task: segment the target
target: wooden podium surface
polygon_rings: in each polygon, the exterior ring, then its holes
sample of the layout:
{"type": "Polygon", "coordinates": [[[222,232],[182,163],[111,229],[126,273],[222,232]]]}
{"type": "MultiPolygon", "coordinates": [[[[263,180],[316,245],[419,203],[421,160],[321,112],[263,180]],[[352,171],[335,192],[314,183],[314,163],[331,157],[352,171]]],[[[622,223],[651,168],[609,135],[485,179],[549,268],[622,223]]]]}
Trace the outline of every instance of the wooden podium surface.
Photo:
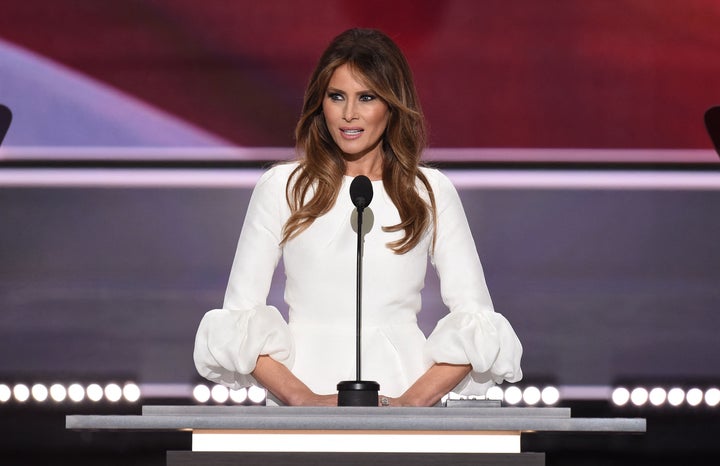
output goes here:
{"type": "Polygon", "coordinates": [[[426,408],[364,407],[281,407],[241,406],[144,406],[141,415],[71,415],[66,417],[66,428],[71,429],[112,430],[192,430],[193,452],[168,452],[168,465],[203,464],[211,465],[246,464],[282,465],[289,464],[377,464],[411,464],[424,465],[469,464],[544,465],[544,453],[521,452],[520,437],[525,432],[578,432],[641,433],[646,431],[646,420],[639,418],[572,418],[569,408],[498,407],[426,408]]]}

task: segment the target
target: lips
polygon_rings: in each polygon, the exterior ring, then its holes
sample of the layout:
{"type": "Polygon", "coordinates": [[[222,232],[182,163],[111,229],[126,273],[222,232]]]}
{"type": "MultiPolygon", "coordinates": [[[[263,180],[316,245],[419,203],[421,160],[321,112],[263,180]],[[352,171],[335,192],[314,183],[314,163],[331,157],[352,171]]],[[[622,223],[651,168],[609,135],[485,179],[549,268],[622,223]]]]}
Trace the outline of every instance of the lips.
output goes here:
{"type": "Polygon", "coordinates": [[[340,130],[341,135],[346,139],[355,139],[361,136],[364,131],[362,128],[354,127],[341,127],[340,130]]]}

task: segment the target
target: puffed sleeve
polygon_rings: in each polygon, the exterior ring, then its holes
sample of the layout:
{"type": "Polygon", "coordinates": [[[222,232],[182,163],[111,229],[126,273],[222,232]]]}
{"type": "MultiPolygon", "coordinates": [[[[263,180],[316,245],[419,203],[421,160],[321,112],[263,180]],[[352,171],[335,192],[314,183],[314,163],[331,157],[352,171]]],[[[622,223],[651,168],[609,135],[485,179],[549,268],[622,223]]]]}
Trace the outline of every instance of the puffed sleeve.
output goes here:
{"type": "Polygon", "coordinates": [[[278,310],[266,303],[274,271],[282,254],[280,244],[283,225],[289,213],[285,199],[285,186],[290,167],[281,165],[268,170],[259,180],[252,194],[236,250],[222,309],[214,309],[206,313],[200,323],[196,336],[193,356],[196,368],[201,375],[210,380],[235,389],[255,383],[250,374],[254,370],[258,355],[267,355],[291,368],[294,357],[294,346],[287,324],[278,310]]]}
{"type": "Polygon", "coordinates": [[[515,382],[523,378],[520,365],[522,346],[513,329],[505,317],[495,311],[486,284],[483,270],[461,201],[455,188],[447,177],[438,171],[432,171],[437,207],[437,219],[436,242],[431,260],[439,276],[442,299],[451,312],[440,320],[428,338],[425,348],[426,356],[435,363],[472,364],[472,372],[452,391],[462,394],[482,395],[491,386],[504,381],[515,382]]]}

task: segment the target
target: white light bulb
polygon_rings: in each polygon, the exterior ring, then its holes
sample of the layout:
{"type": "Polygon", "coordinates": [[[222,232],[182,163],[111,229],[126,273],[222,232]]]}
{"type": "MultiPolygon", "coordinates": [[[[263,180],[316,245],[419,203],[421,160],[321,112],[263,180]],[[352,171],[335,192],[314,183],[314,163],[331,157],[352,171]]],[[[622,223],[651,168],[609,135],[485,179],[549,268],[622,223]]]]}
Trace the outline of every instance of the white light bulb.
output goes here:
{"type": "Polygon", "coordinates": [[[229,395],[231,400],[235,403],[239,404],[243,403],[247,400],[248,396],[248,392],[247,388],[242,388],[238,390],[230,390],[229,395]]]}
{"type": "Polygon", "coordinates": [[[68,390],[68,398],[74,402],[78,402],[82,401],[85,397],[85,389],[79,384],[76,383],[69,386],[67,392],[68,390]]]}
{"type": "Polygon", "coordinates": [[[705,393],[705,401],[708,406],[713,407],[717,406],[720,402],[720,390],[716,388],[709,388],[705,393]]]}
{"type": "Polygon", "coordinates": [[[122,390],[119,385],[114,383],[110,383],[105,387],[104,391],[105,397],[108,401],[113,402],[119,402],[122,397],[122,390]]]}
{"type": "Polygon", "coordinates": [[[128,383],[124,385],[122,390],[123,396],[126,401],[132,402],[136,402],[140,399],[141,395],[141,391],[138,385],[133,383],[128,383]]]}
{"type": "Polygon", "coordinates": [[[630,398],[630,392],[626,388],[622,387],[617,387],[619,388],[614,389],[612,393],[612,399],[613,403],[617,406],[623,406],[629,402],[630,398]]]}
{"type": "Polygon", "coordinates": [[[492,386],[487,390],[486,394],[486,398],[489,400],[496,400],[501,401],[503,398],[503,389],[498,386],[492,386]]]}
{"type": "Polygon", "coordinates": [[[211,396],[213,400],[217,403],[225,403],[228,399],[229,395],[229,391],[225,386],[219,385],[215,385],[211,390],[211,396]]]}
{"type": "Polygon", "coordinates": [[[86,390],[87,396],[91,401],[96,402],[101,400],[103,396],[103,388],[98,384],[94,383],[87,386],[86,390]]]}
{"type": "Polygon", "coordinates": [[[702,403],[703,397],[703,391],[698,388],[691,388],[686,394],[686,400],[690,406],[697,406],[702,403]]]}
{"type": "Polygon", "coordinates": [[[28,400],[30,396],[30,389],[26,385],[22,384],[16,384],[13,389],[13,395],[16,400],[20,402],[24,402],[28,400]]]}
{"type": "Polygon", "coordinates": [[[667,397],[668,403],[674,406],[680,406],[683,402],[685,398],[685,392],[680,388],[673,388],[669,390],[667,397]]]}
{"type": "Polygon", "coordinates": [[[552,386],[548,386],[543,389],[541,395],[542,400],[545,405],[554,405],[559,401],[560,395],[559,391],[556,387],[552,386]]]}
{"type": "Polygon", "coordinates": [[[210,389],[206,386],[201,384],[196,386],[193,390],[193,396],[196,401],[202,403],[206,403],[210,398],[210,389]]]}
{"type": "Polygon", "coordinates": [[[62,385],[58,383],[51,385],[49,390],[51,398],[56,402],[61,402],[65,400],[67,396],[67,392],[66,388],[62,385]]]}
{"type": "Polygon", "coordinates": [[[511,386],[506,389],[504,393],[504,398],[507,403],[513,405],[518,404],[522,399],[522,392],[519,388],[515,386],[511,386]]]}
{"type": "Polygon", "coordinates": [[[49,392],[46,386],[42,384],[34,384],[31,389],[31,393],[34,400],[38,402],[42,402],[46,401],[49,395],[49,392]]]}
{"type": "Polygon", "coordinates": [[[4,384],[0,384],[0,402],[5,402],[9,401],[12,395],[12,391],[11,391],[10,387],[4,384]]]}
{"type": "Polygon", "coordinates": [[[630,399],[632,403],[636,406],[643,406],[648,400],[648,390],[642,387],[638,387],[634,388],[630,394],[630,399]]]}
{"type": "Polygon", "coordinates": [[[254,403],[261,403],[266,398],[266,394],[265,390],[259,387],[252,385],[248,390],[248,398],[254,403]]]}
{"type": "Polygon", "coordinates": [[[523,401],[528,405],[534,405],[538,403],[541,398],[541,392],[537,387],[531,386],[526,388],[523,392],[523,401]]]}
{"type": "Polygon", "coordinates": [[[656,387],[651,389],[649,393],[649,400],[652,405],[656,406],[660,406],[666,402],[667,398],[667,393],[664,388],[656,387]]]}

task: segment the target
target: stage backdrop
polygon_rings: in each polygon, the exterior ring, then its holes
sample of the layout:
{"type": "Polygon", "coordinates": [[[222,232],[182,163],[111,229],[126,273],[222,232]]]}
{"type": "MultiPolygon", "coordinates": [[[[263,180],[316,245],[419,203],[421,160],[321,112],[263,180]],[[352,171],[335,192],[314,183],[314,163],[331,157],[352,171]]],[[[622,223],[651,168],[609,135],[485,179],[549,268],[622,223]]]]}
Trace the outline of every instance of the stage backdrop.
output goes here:
{"type": "MultiPolygon", "coordinates": [[[[414,72],[435,147],[710,148],[701,122],[704,110],[720,103],[720,3],[715,0],[658,1],[654,0],[565,0],[543,1],[447,0],[286,1],[168,0],[4,0],[0,17],[0,39],[87,76],[235,144],[246,146],[290,147],[305,85],[319,55],[333,36],[350,27],[377,27],[391,35],[406,53],[414,72]]],[[[0,46],[0,102],[11,99],[18,113],[18,127],[9,134],[7,144],[26,146],[67,144],[86,145],[157,144],[157,136],[119,141],[96,131],[82,133],[82,122],[67,128],[74,114],[65,108],[55,109],[35,74],[26,75],[22,93],[2,82],[13,76],[0,46]],[[64,138],[39,121],[54,121],[64,138]]],[[[143,120],[125,115],[123,123],[111,118],[113,125],[126,125],[143,120]]],[[[116,111],[109,105],[95,117],[103,121],[116,111]]],[[[176,145],[187,145],[187,139],[177,138],[176,145]]],[[[588,153],[577,153],[581,161],[588,153]]]]}
{"type": "MultiPolygon", "coordinates": [[[[716,316],[720,299],[720,248],[716,247],[720,223],[720,191],[465,189],[461,193],[486,271],[487,280],[497,310],[512,322],[525,348],[523,364],[528,379],[539,378],[566,384],[608,384],[625,377],[671,381],[716,378],[720,360],[717,344],[720,323],[716,316]]],[[[196,379],[191,353],[196,327],[205,311],[221,306],[226,282],[250,190],[217,188],[87,188],[5,189],[0,189],[0,361],[0,377],[59,375],[59,379],[126,376],[144,382],[185,383],[196,379]]],[[[430,268],[420,318],[422,329],[429,333],[436,320],[447,312],[441,301],[434,271],[430,268]]],[[[283,312],[281,270],[269,297],[283,312]]]]}
{"type": "MultiPolygon", "coordinates": [[[[701,121],[704,110],[720,103],[720,1],[568,0],[543,1],[403,0],[332,1],[168,0],[3,0],[0,15],[0,102],[11,106],[15,117],[0,154],[0,381],[124,376],[144,382],[188,382],[196,379],[191,359],[194,332],[204,311],[221,305],[228,272],[250,192],[250,186],[130,187],[103,185],[104,174],[96,169],[122,159],[128,185],[140,177],[143,158],[204,168],[207,161],[243,162],[269,152],[281,159],[292,157],[293,132],[308,77],[322,49],[337,33],[354,26],[381,28],[397,41],[409,58],[429,124],[431,147],[446,161],[462,161],[478,169],[469,177],[492,174],[484,161],[637,161],[705,162],[704,170],[715,172],[718,161],[701,121]],[[98,176],[92,187],[75,187],[78,177],[98,176]],[[14,170],[27,170],[28,183],[18,183],[14,170]]],[[[510,186],[498,190],[466,182],[461,190],[497,310],[511,319],[525,347],[524,367],[529,380],[536,376],[567,384],[609,384],[620,377],[658,377],[665,381],[716,378],[720,267],[720,201],[717,183],[708,189],[553,189],[546,189],[510,186]]],[[[420,323],[426,333],[445,311],[430,270],[420,323]]],[[[281,282],[277,282],[270,300],[282,308],[281,282]]]]}

